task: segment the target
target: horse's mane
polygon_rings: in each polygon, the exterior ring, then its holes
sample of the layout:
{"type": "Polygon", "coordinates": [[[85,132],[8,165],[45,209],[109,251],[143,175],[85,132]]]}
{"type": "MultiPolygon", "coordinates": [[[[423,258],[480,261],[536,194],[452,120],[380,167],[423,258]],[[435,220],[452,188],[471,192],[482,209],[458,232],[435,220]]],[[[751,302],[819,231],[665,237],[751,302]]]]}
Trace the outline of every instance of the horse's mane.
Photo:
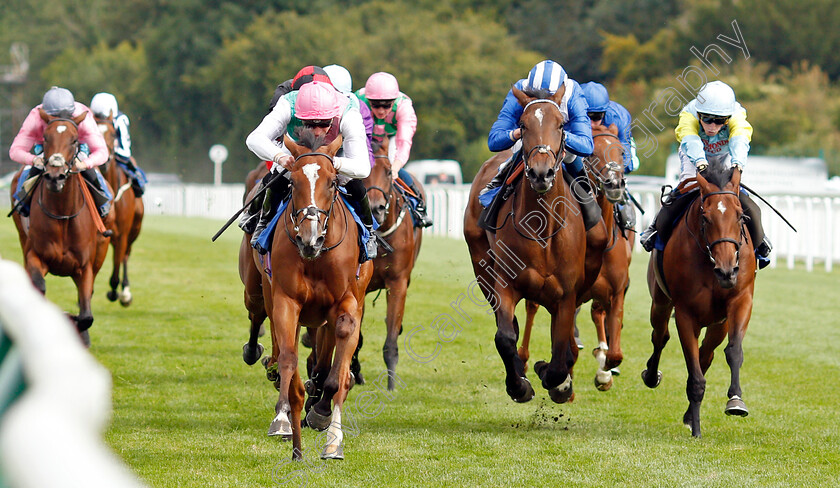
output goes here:
{"type": "Polygon", "coordinates": [[[701,175],[709,182],[715,185],[722,190],[730,181],[735,167],[728,167],[728,168],[721,164],[712,164],[701,175]]]}
{"type": "Polygon", "coordinates": [[[530,97],[541,99],[550,99],[552,95],[547,89],[528,88],[521,91],[530,97]]]}
{"type": "Polygon", "coordinates": [[[313,131],[306,129],[302,127],[298,127],[295,131],[295,137],[299,144],[311,150],[315,150],[324,145],[326,135],[316,136],[313,131]]]}
{"type": "Polygon", "coordinates": [[[376,153],[380,149],[384,142],[385,141],[373,140],[371,143],[371,147],[373,152],[376,153]]]}

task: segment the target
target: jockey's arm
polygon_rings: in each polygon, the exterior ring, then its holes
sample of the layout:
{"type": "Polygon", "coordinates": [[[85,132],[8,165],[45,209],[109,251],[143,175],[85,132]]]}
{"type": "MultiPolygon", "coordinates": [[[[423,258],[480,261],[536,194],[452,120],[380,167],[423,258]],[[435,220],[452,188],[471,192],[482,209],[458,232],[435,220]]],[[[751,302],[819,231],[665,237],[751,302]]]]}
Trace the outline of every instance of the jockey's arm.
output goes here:
{"type": "Polygon", "coordinates": [[[566,141],[565,145],[571,152],[579,156],[585,157],[591,155],[594,149],[594,143],[592,139],[591,123],[586,111],[588,106],[580,88],[576,87],[575,91],[570,98],[567,105],[568,109],[569,120],[564,125],[566,141]]]}
{"type": "Polygon", "coordinates": [[[633,172],[638,166],[638,158],[634,159],[634,153],[633,146],[631,141],[632,137],[631,130],[631,117],[628,111],[624,110],[617,110],[617,117],[618,137],[621,143],[624,148],[624,152],[623,156],[625,173],[633,172]]]}
{"type": "Polygon", "coordinates": [[[33,146],[43,142],[44,123],[41,119],[38,111],[39,105],[31,110],[25,119],[18,133],[11,144],[9,153],[10,159],[24,165],[31,165],[36,156],[31,153],[33,146]]]}
{"type": "Polygon", "coordinates": [[[513,146],[517,140],[513,136],[513,131],[519,127],[519,119],[523,112],[523,108],[510,90],[506,96],[501,109],[496,120],[491,127],[488,137],[488,147],[490,151],[497,152],[505,150],[513,146]]]}
{"type": "Polygon", "coordinates": [[[696,164],[701,161],[705,161],[706,157],[702,141],[699,134],[700,128],[700,124],[698,118],[691,112],[687,110],[683,110],[680,114],[678,124],[675,130],[676,139],[682,150],[686,155],[691,163],[696,164]]]}
{"type": "Polygon", "coordinates": [[[117,143],[114,150],[117,155],[126,160],[130,159],[131,157],[130,121],[127,115],[120,113],[114,121],[117,134],[117,143]]]}
{"type": "Polygon", "coordinates": [[[741,109],[732,115],[728,123],[730,134],[729,151],[732,164],[738,166],[743,169],[746,162],[750,147],[751,138],[753,131],[751,124],[747,121],[745,110],[741,109]]]}
{"type": "Polygon", "coordinates": [[[289,154],[288,150],[284,147],[278,146],[274,141],[285,133],[287,127],[291,119],[291,107],[286,99],[281,98],[275,106],[273,110],[266,115],[261,122],[246,138],[246,146],[258,157],[264,161],[273,161],[275,156],[279,153],[289,154]]]}
{"type": "Polygon", "coordinates": [[[370,173],[371,169],[364,123],[360,112],[355,109],[349,109],[340,119],[340,132],[343,138],[342,147],[344,151],[344,156],[334,158],[334,164],[339,174],[356,179],[367,177],[370,173]]]}
{"type": "Polygon", "coordinates": [[[88,169],[100,166],[108,161],[110,154],[106,143],[102,134],[98,129],[97,125],[91,111],[85,108],[87,112],[85,117],[79,127],[79,142],[88,144],[89,152],[88,157],[84,160],[84,164],[88,169]]]}
{"type": "Polygon", "coordinates": [[[401,100],[396,112],[397,127],[396,138],[396,149],[392,166],[392,172],[396,175],[398,171],[403,167],[408,160],[413,141],[413,137],[416,132],[417,124],[417,117],[411,100],[407,98],[401,100]]]}

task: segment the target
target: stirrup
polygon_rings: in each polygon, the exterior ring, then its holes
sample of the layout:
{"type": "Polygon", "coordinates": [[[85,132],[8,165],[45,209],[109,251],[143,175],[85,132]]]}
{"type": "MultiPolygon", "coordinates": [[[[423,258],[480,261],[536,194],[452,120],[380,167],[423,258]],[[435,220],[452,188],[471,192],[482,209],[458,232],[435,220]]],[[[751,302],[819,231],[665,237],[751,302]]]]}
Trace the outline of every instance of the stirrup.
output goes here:
{"type": "Polygon", "coordinates": [[[639,237],[640,242],[643,248],[648,252],[652,252],[655,246],[655,238],[657,234],[657,230],[653,227],[648,227],[639,237]]]}

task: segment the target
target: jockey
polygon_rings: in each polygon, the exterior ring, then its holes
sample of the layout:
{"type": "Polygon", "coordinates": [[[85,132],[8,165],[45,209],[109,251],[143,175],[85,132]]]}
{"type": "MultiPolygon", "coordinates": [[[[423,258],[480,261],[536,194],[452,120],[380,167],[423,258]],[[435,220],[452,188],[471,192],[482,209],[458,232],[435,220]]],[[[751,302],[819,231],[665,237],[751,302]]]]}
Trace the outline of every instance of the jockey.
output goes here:
{"type": "Polygon", "coordinates": [[[417,197],[417,204],[413,208],[413,213],[418,222],[424,227],[431,226],[433,222],[426,212],[425,204],[422,199],[421,193],[416,189],[412,176],[402,168],[408,160],[417,124],[417,119],[412,100],[399,90],[398,80],[391,74],[384,72],[376,72],[369,77],[364,87],[358,90],[355,94],[370,108],[374,122],[373,138],[381,140],[385,135],[395,143],[389,145],[389,155],[392,167],[392,174],[404,182],[417,197]]]}
{"type": "Polygon", "coordinates": [[[316,80],[280,97],[272,110],[247,137],[246,144],[250,150],[263,160],[271,162],[271,172],[277,176],[265,178],[262,183],[268,186],[260,218],[250,243],[261,253],[268,251],[259,246],[257,239],[272,218],[272,214],[289,190],[290,184],[285,172],[294,161],[293,155],[277,139],[283,136],[294,138],[297,130],[304,129],[312,130],[318,136],[325,135],[327,144],[340,135],[344,138],[342,148],[345,155],[334,157],[334,164],[340,177],[340,181],[353,199],[357,201],[361,210],[360,217],[371,235],[366,245],[366,254],[371,259],[376,256],[377,244],[373,231],[373,219],[365,188],[361,180],[369,175],[371,167],[367,154],[365,130],[360,112],[352,106],[349,99],[341,94],[329,83],[316,80]]]}
{"type": "MultiPolygon", "coordinates": [[[[678,153],[681,164],[680,182],[695,176],[698,171],[703,171],[711,164],[722,164],[743,170],[747,160],[753,130],[747,119],[746,111],[736,100],[734,92],[730,86],[720,81],[712,81],[703,86],[695,99],[688,103],[681,113],[675,135],[680,145],[678,153]]],[[[747,225],[761,269],[769,263],[769,253],[773,249],[763,230],[760,210],[745,191],[740,191],[739,196],[744,212],[749,218],[747,225]]],[[[689,198],[672,199],[664,204],[652,223],[640,236],[640,241],[647,252],[653,249],[657,232],[670,231],[673,220],[679,216],[687,203],[679,203],[689,198]]]]}
{"type": "Polygon", "coordinates": [[[106,119],[113,115],[113,122],[116,133],[114,152],[115,160],[127,168],[127,172],[136,196],[139,197],[143,195],[147,179],[144,171],[138,167],[131,153],[131,141],[129,129],[130,123],[128,116],[119,110],[117,101],[114,94],[103,92],[95,95],[91,100],[90,107],[95,117],[106,119]]]}
{"type": "MultiPolygon", "coordinates": [[[[583,157],[589,156],[594,148],[591,132],[591,127],[587,113],[587,104],[580,87],[577,82],[568,77],[561,65],[550,60],[544,60],[535,65],[530,71],[527,78],[518,80],[513,86],[530,94],[541,90],[553,95],[563,84],[566,88],[561,105],[568,112],[564,126],[565,136],[565,156],[563,160],[564,171],[569,172],[581,186],[588,185],[584,180],[583,157]]],[[[491,151],[498,152],[514,147],[514,156],[500,165],[497,174],[481,192],[482,195],[501,186],[504,181],[506,170],[511,161],[519,162],[521,158],[521,129],[518,122],[525,109],[515,97],[511,88],[506,96],[496,121],[492,125],[488,138],[488,146],[491,151]]],[[[587,215],[600,216],[600,210],[595,199],[587,195],[581,195],[581,191],[588,193],[587,188],[575,189],[573,183],[572,188],[587,215]]]]}
{"type": "Polygon", "coordinates": [[[323,68],[335,88],[350,99],[352,106],[360,110],[365,126],[365,132],[367,136],[369,155],[372,168],[375,164],[375,160],[372,147],[374,122],[370,109],[367,104],[361,102],[360,98],[352,91],[352,78],[348,70],[342,66],[334,64],[323,68]]]}
{"type": "MultiPolygon", "coordinates": [[[[588,105],[587,114],[593,129],[599,126],[608,127],[615,124],[618,130],[618,137],[624,148],[623,156],[624,168],[624,173],[628,174],[638,168],[640,163],[636,153],[635,143],[632,137],[631,130],[632,117],[627,109],[619,103],[610,100],[607,89],[601,84],[596,82],[590,82],[580,85],[588,105]]],[[[625,203],[616,204],[621,220],[621,226],[626,229],[635,229],[635,214],[633,206],[625,203]]]]}
{"type": "MultiPolygon", "coordinates": [[[[39,112],[42,108],[49,115],[68,119],[84,113],[86,116],[78,127],[78,138],[80,145],[80,151],[73,162],[73,169],[77,170],[94,188],[93,196],[99,208],[100,215],[104,218],[109,212],[112,195],[102,176],[96,168],[108,161],[110,155],[107,146],[88,107],[76,101],[70,90],[54,86],[44,94],[42,103],[31,109],[11,145],[9,155],[12,160],[24,165],[30,166],[28,177],[30,179],[43,173],[45,161],[42,155],[45,131],[48,124],[42,120],[39,112]]],[[[20,211],[22,216],[28,216],[28,211],[21,206],[20,211]]],[[[19,180],[24,180],[23,174],[19,180]]]]}

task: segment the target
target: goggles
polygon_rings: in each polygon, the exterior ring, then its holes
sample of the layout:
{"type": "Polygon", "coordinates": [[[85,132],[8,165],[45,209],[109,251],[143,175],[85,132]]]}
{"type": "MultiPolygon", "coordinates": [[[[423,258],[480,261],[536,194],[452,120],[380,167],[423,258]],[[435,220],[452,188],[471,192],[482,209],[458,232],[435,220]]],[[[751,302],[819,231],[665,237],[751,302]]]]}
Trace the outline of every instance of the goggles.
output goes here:
{"type": "Polygon", "coordinates": [[[326,119],[324,120],[303,120],[302,123],[303,126],[310,129],[315,128],[329,128],[332,123],[332,119],[326,119]]]}
{"type": "Polygon", "coordinates": [[[593,121],[599,121],[603,119],[605,114],[605,112],[588,112],[587,114],[590,120],[593,121]]]}
{"type": "Polygon", "coordinates": [[[371,107],[374,108],[390,108],[393,104],[394,100],[370,100],[371,107]]]}
{"type": "Polygon", "coordinates": [[[723,125],[729,121],[730,117],[728,116],[719,116],[704,114],[699,114],[699,117],[702,122],[706,124],[723,125]]]}

